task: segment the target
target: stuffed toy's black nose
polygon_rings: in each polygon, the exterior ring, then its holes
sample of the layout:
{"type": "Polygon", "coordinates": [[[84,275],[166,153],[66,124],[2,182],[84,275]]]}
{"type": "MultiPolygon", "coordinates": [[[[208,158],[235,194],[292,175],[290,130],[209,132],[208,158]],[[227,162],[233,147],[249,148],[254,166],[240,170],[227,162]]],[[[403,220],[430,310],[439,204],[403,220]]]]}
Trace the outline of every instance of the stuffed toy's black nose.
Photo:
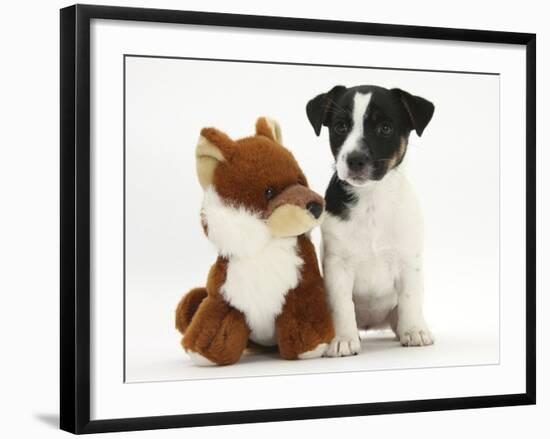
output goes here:
{"type": "Polygon", "coordinates": [[[310,202],[306,205],[306,209],[317,219],[320,217],[323,211],[323,207],[320,203],[314,202],[310,202]]]}

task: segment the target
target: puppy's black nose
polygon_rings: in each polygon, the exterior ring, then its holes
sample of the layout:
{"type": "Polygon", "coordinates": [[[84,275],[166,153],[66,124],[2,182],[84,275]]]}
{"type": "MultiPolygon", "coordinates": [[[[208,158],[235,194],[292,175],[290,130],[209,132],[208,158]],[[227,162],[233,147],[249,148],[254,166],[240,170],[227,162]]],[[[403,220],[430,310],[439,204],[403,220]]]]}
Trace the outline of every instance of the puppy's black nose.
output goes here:
{"type": "Polygon", "coordinates": [[[320,203],[314,202],[310,202],[306,205],[306,209],[317,219],[320,217],[323,211],[323,207],[320,203]]]}
{"type": "Polygon", "coordinates": [[[351,153],[347,157],[347,163],[348,167],[352,172],[356,172],[362,170],[368,162],[369,158],[367,154],[363,152],[356,151],[351,153]]]}

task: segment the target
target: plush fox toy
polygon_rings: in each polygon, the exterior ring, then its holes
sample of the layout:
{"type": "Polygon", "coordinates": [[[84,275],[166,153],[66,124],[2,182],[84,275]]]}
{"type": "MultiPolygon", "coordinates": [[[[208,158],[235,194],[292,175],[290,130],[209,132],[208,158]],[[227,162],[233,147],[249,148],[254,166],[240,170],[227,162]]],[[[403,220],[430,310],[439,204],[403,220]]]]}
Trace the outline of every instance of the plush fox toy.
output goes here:
{"type": "Polygon", "coordinates": [[[307,233],[324,219],[324,199],[308,188],[307,180],[292,154],[282,146],[280,129],[276,122],[260,117],[256,124],[256,135],[235,141],[215,128],[203,128],[196,149],[196,165],[199,182],[204,190],[201,220],[205,234],[218,250],[219,256],[209,272],[205,288],[194,288],[182,298],[176,309],[176,328],[183,334],[182,345],[196,365],[225,365],[237,362],[250,341],[263,346],[277,346],[282,357],[286,359],[313,358],[321,356],[335,335],[315,252],[307,233]]]}

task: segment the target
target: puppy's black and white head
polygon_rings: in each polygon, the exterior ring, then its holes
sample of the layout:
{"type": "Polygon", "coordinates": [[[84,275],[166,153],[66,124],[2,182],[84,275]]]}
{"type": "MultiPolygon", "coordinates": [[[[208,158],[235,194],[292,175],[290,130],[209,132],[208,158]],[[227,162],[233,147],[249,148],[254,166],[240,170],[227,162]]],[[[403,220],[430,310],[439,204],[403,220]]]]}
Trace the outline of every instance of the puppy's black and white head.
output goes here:
{"type": "Polygon", "coordinates": [[[406,152],[410,132],[414,130],[420,136],[431,119],[434,111],[434,105],[426,99],[412,95],[400,89],[387,89],[376,86],[360,86],[349,88],[342,86],[336,86],[326,93],[321,94],[309,101],[306,108],[307,116],[318,136],[323,125],[329,128],[330,146],[336,162],[336,171],[338,178],[354,186],[363,186],[372,181],[381,180],[387,172],[397,167],[402,161],[406,152]]]}

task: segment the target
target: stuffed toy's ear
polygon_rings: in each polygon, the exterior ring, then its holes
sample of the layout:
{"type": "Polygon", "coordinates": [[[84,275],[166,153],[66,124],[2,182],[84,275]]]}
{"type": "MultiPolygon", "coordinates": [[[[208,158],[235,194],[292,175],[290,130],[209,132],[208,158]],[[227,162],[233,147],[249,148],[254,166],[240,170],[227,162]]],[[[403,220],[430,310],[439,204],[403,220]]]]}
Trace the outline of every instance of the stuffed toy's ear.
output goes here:
{"type": "Polygon", "coordinates": [[[329,92],[321,94],[312,99],[307,103],[306,108],[307,116],[317,136],[319,136],[322,126],[326,126],[330,115],[330,111],[334,103],[334,99],[344,91],[346,90],[346,87],[340,85],[332,88],[329,92]]]}
{"type": "Polygon", "coordinates": [[[259,117],[256,123],[256,134],[265,136],[278,143],[282,143],[282,134],[281,129],[279,125],[275,120],[269,118],[263,117],[259,117]]]}
{"type": "Polygon", "coordinates": [[[204,190],[212,183],[215,169],[220,162],[230,159],[231,154],[234,147],[234,142],[224,133],[214,128],[203,128],[201,132],[196,149],[196,169],[199,182],[204,190]]]}
{"type": "Polygon", "coordinates": [[[412,95],[407,92],[400,89],[392,89],[391,91],[398,94],[404,107],[408,113],[412,128],[414,129],[419,137],[421,136],[424,130],[432,118],[435,108],[431,102],[421,97],[412,95]]]}

